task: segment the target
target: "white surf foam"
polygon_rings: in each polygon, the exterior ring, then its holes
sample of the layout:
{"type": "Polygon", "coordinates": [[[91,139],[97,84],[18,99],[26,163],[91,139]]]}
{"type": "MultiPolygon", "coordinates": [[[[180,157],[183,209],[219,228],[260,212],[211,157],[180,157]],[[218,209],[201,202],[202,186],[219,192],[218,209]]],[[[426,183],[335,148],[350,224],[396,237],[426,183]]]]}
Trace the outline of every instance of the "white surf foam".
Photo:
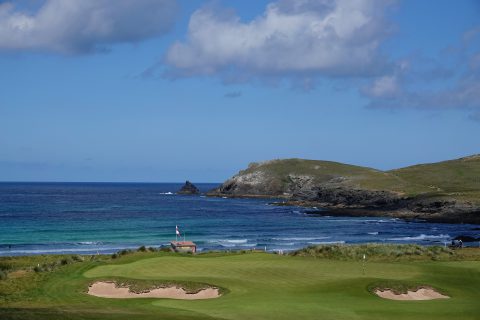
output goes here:
{"type": "Polygon", "coordinates": [[[309,244],[316,245],[333,244],[343,244],[346,242],[344,241],[320,241],[316,242],[308,242],[309,244]]]}
{"type": "Polygon", "coordinates": [[[236,244],[243,244],[248,242],[248,239],[227,239],[223,240],[219,240],[219,242],[222,242],[236,244]]]}
{"type": "Polygon", "coordinates": [[[101,245],[102,243],[103,242],[91,241],[82,241],[80,242],[75,243],[78,245],[101,245]]]}
{"type": "Polygon", "coordinates": [[[331,237],[286,237],[284,238],[272,238],[273,240],[284,241],[309,241],[327,239],[331,237]]]}
{"type": "Polygon", "coordinates": [[[414,236],[408,236],[404,237],[390,238],[386,240],[398,241],[402,241],[421,240],[425,240],[444,239],[449,239],[450,237],[450,235],[446,234],[434,235],[430,235],[420,234],[422,235],[414,236]]]}

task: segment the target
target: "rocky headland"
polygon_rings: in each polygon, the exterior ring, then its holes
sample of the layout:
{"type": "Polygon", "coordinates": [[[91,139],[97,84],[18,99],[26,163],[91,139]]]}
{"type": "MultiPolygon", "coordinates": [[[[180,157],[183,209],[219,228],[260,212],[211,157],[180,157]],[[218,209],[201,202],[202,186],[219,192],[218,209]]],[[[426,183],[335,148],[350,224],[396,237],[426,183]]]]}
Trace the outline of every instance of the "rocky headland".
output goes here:
{"type": "Polygon", "coordinates": [[[215,189],[209,192],[209,196],[236,197],[261,197],[278,199],[273,204],[282,205],[293,205],[316,208],[308,211],[315,214],[334,216],[385,216],[405,219],[455,223],[480,223],[480,156],[472,156],[433,164],[420,165],[389,171],[384,171],[334,162],[297,159],[273,160],[260,163],[253,163],[215,189]]]}

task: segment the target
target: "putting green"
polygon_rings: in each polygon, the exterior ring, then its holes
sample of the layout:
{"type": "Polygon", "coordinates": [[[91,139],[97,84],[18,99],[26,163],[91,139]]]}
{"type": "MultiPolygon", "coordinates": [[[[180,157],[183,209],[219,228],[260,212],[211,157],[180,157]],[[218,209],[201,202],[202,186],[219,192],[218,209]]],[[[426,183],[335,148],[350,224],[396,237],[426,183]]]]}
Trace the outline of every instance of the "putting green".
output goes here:
{"type": "Polygon", "coordinates": [[[230,254],[226,253],[189,256],[159,253],[137,253],[120,259],[82,262],[63,266],[52,272],[30,273],[22,278],[10,279],[0,285],[0,319],[193,319],[352,319],[478,319],[480,312],[480,261],[429,261],[367,262],[364,273],[361,263],[353,260],[344,261],[303,257],[284,256],[262,253],[230,254]],[[208,300],[138,299],[113,299],[94,297],[86,294],[89,283],[107,279],[143,283],[168,283],[177,282],[195,285],[208,284],[222,288],[224,293],[220,298],[208,300]],[[396,301],[379,298],[368,290],[372,283],[388,282],[427,284],[448,295],[450,299],[423,301],[396,301]]]}
{"type": "Polygon", "coordinates": [[[310,319],[401,319],[405,318],[414,319],[452,319],[462,315],[462,319],[475,318],[480,311],[476,301],[480,296],[480,262],[414,262],[392,263],[367,263],[364,275],[362,265],[356,262],[282,256],[268,254],[252,253],[254,254],[212,257],[182,257],[168,256],[141,260],[121,265],[106,265],[89,270],[84,275],[89,278],[118,277],[137,279],[153,279],[187,281],[207,283],[228,289],[228,293],[218,299],[206,301],[153,300],[152,304],[159,307],[186,310],[216,318],[235,319],[271,318],[280,319],[291,319],[299,316],[310,319]],[[410,302],[386,301],[374,295],[367,290],[368,285],[379,280],[402,280],[415,281],[437,287],[453,297],[447,301],[420,301],[410,302]]]}

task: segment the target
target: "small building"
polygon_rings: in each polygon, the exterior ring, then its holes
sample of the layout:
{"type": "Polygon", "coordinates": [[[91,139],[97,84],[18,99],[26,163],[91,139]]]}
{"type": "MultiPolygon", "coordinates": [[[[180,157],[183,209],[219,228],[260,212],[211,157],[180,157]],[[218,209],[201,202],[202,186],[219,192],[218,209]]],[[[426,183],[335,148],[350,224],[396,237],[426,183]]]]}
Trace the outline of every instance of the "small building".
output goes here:
{"type": "Polygon", "coordinates": [[[185,253],[196,253],[196,245],[194,242],[190,241],[173,241],[171,242],[170,242],[172,250],[176,252],[185,253]]]}

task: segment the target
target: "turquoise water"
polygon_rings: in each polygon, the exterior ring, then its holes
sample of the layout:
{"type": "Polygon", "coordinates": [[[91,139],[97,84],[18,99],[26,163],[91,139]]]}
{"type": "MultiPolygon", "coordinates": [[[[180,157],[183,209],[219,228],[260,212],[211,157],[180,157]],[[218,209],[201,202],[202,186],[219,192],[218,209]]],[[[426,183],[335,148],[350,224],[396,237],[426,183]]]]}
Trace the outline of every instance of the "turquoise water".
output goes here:
{"type": "MultiPolygon", "coordinates": [[[[74,252],[81,253],[110,253],[125,248],[136,248],[142,245],[151,246],[165,246],[175,238],[175,228],[177,224],[187,240],[196,241],[200,250],[265,248],[270,251],[277,250],[291,250],[313,244],[332,243],[360,243],[365,242],[443,244],[456,235],[479,236],[478,225],[460,225],[414,222],[406,222],[398,219],[380,218],[319,217],[305,214],[307,209],[295,207],[279,207],[270,205],[271,200],[253,199],[230,199],[175,195],[181,184],[170,183],[148,184],[120,183],[0,183],[0,255],[13,255],[74,252]]],[[[197,184],[203,192],[214,188],[217,184],[197,184]]]]}

